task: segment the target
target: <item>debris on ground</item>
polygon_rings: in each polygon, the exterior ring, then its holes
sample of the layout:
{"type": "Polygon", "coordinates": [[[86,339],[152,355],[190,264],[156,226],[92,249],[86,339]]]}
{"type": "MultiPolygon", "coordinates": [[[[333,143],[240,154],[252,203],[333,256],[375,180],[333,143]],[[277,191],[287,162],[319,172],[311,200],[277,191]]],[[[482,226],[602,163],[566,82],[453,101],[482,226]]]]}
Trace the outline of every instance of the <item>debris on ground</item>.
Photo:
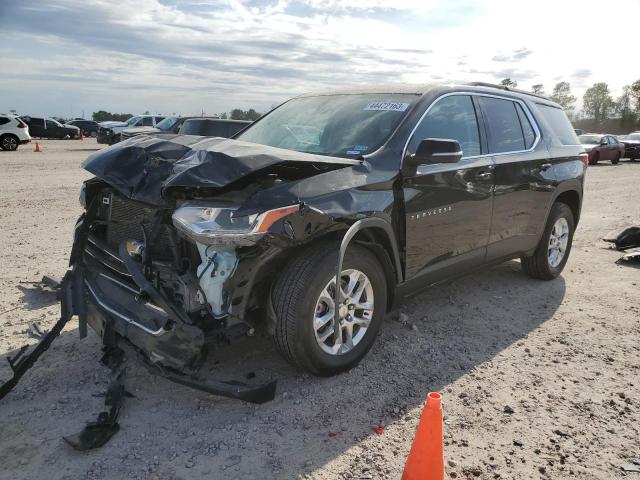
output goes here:
{"type": "Polygon", "coordinates": [[[610,243],[614,244],[616,249],[620,250],[624,250],[636,247],[640,247],[640,227],[631,227],[627,228],[617,235],[607,235],[603,240],[610,243]]]}
{"type": "Polygon", "coordinates": [[[619,258],[615,263],[620,265],[639,264],[640,264],[640,251],[634,251],[626,254],[619,258]]]}
{"type": "Polygon", "coordinates": [[[640,458],[636,459],[632,459],[630,463],[623,464],[621,467],[622,470],[626,472],[633,473],[640,473],[640,458]]]}
{"type": "Polygon", "coordinates": [[[81,432],[62,438],[77,451],[86,451],[101,447],[104,445],[119,431],[120,427],[117,421],[124,399],[127,395],[125,390],[124,381],[125,369],[121,369],[114,377],[105,395],[105,406],[109,407],[109,411],[104,411],[99,414],[96,421],[89,422],[81,432]]]}

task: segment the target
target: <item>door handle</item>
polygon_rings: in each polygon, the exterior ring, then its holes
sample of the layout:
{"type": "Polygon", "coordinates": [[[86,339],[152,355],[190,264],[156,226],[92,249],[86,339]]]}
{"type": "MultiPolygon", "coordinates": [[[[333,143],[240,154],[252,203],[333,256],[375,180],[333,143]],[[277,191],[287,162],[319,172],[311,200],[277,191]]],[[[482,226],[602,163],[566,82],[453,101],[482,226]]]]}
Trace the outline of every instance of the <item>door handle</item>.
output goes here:
{"type": "Polygon", "coordinates": [[[552,167],[552,164],[550,163],[544,163],[540,165],[540,169],[541,171],[545,171],[552,167]]]}
{"type": "Polygon", "coordinates": [[[492,178],[493,174],[492,172],[479,172],[476,176],[477,179],[482,180],[486,180],[492,178]]]}

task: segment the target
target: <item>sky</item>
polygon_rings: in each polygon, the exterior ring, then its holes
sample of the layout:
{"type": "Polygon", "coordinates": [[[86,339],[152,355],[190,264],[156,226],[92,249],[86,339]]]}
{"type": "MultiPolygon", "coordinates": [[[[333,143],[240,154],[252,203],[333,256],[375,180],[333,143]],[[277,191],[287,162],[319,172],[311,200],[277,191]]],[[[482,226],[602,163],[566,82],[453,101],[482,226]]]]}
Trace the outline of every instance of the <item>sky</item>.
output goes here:
{"type": "Polygon", "coordinates": [[[0,0],[0,112],[15,109],[21,114],[90,118],[94,110],[129,113],[218,113],[236,108],[266,110],[299,93],[358,84],[486,81],[496,83],[507,76],[517,81],[519,88],[529,90],[533,84],[542,83],[549,94],[558,81],[568,81],[578,98],[595,82],[607,82],[616,97],[624,86],[640,78],[640,69],[625,18],[640,18],[640,0],[615,0],[604,5],[601,1],[539,0],[534,2],[447,0],[81,0],[0,0]]]}

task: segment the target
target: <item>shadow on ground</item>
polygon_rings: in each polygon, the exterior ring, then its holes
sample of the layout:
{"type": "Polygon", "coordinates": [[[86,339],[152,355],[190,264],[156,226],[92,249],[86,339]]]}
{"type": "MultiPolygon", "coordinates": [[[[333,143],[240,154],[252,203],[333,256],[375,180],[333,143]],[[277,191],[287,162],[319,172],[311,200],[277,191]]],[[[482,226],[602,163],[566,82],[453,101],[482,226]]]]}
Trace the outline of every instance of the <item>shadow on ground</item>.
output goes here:
{"type": "Polygon", "coordinates": [[[19,284],[15,287],[21,292],[22,296],[20,300],[26,310],[37,310],[57,303],[56,292],[45,287],[40,283],[32,282],[34,283],[19,284]]]}
{"type": "Polygon", "coordinates": [[[128,400],[121,418],[121,431],[101,450],[87,454],[75,452],[59,440],[60,436],[78,431],[87,420],[92,420],[102,407],[101,400],[91,396],[103,392],[107,382],[106,370],[99,366],[99,343],[95,335],[79,343],[76,331],[65,333],[2,404],[7,414],[0,422],[0,458],[5,458],[6,474],[18,472],[23,457],[61,475],[94,471],[93,479],[147,470],[160,478],[221,478],[294,478],[305,473],[311,473],[371,435],[376,424],[396,422],[422,403],[427,391],[445,391],[447,386],[521,339],[553,317],[566,292],[562,277],[550,282],[533,281],[521,273],[518,262],[513,261],[428,290],[406,303],[402,310],[408,320],[405,324],[393,319],[399,312],[392,312],[371,352],[360,365],[347,373],[331,378],[316,378],[294,370],[278,356],[269,339],[261,335],[230,346],[215,345],[201,372],[205,379],[243,379],[246,373],[255,372],[255,382],[279,379],[276,400],[257,406],[208,395],[150,376],[142,367],[130,362],[127,386],[137,397],[128,400]],[[62,400],[66,401],[46,423],[31,414],[39,408],[62,400]],[[95,472],[96,461],[104,470],[95,472]],[[52,457],[58,460],[55,465],[49,463],[52,457]]]}

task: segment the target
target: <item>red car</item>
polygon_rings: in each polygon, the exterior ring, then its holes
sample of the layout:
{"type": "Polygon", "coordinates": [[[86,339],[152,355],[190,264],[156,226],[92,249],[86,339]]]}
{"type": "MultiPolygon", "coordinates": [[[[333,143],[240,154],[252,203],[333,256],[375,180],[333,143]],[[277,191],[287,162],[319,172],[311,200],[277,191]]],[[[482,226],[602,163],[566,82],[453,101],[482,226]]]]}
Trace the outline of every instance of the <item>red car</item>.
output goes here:
{"type": "Polygon", "coordinates": [[[625,145],[612,135],[598,134],[585,134],[579,136],[579,140],[588,154],[588,161],[589,165],[594,165],[601,160],[610,160],[613,165],[618,164],[619,160],[625,155],[625,145]]]}

